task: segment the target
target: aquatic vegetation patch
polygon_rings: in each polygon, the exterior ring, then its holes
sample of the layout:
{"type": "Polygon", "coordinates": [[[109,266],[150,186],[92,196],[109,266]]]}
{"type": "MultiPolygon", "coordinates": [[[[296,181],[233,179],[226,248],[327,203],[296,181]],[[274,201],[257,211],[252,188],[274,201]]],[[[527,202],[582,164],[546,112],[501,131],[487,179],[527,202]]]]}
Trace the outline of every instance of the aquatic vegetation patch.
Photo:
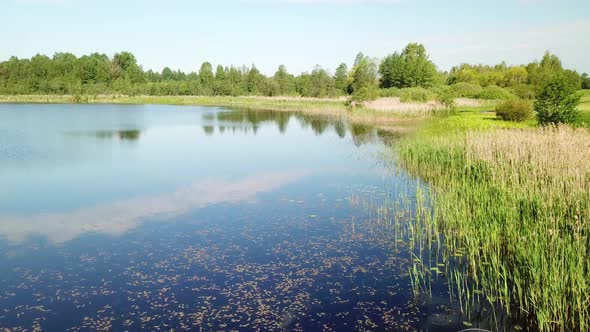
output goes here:
{"type": "Polygon", "coordinates": [[[0,257],[5,273],[0,276],[0,325],[17,332],[34,329],[75,331],[90,330],[285,330],[419,330],[425,328],[427,312],[441,313],[440,326],[462,326],[457,310],[441,304],[435,308],[428,308],[413,298],[409,280],[410,257],[403,254],[406,243],[394,241],[385,220],[366,215],[359,200],[319,195],[320,199],[306,201],[300,197],[284,197],[259,206],[246,206],[240,209],[223,205],[178,218],[178,223],[155,223],[132,231],[121,240],[105,242],[101,235],[96,235],[57,247],[52,247],[42,243],[30,244],[27,249],[9,249],[15,255],[0,257]],[[52,259],[34,259],[51,254],[52,259]]]}
{"type": "MultiPolygon", "coordinates": [[[[587,330],[590,326],[590,306],[588,300],[590,285],[590,262],[587,258],[590,247],[588,235],[590,231],[590,134],[587,130],[564,127],[549,127],[537,129],[509,129],[489,131],[471,131],[440,136],[426,135],[407,140],[399,147],[400,161],[408,170],[433,184],[435,188],[426,192],[417,212],[416,221],[425,232],[419,240],[427,246],[429,254],[443,252],[438,259],[455,290],[468,306],[483,298],[509,312],[528,318],[533,326],[543,331],[562,330],[587,330]]],[[[432,265],[417,260],[413,269],[416,282],[427,284],[432,274],[432,265]]]]}

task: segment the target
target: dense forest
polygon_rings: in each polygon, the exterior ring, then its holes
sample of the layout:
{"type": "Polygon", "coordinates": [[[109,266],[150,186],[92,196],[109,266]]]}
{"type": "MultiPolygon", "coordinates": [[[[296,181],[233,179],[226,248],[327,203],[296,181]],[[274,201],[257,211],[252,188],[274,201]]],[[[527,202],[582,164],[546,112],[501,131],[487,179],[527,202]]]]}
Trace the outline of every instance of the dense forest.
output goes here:
{"type": "Polygon", "coordinates": [[[400,52],[396,52],[379,60],[358,53],[351,69],[343,62],[333,73],[319,66],[297,76],[288,72],[285,66],[281,65],[273,76],[267,77],[254,66],[218,66],[214,68],[210,62],[203,63],[198,71],[187,73],[166,67],[161,72],[145,71],[131,52],[116,53],[112,58],[104,54],[95,53],[78,57],[70,53],[57,53],[52,56],[36,55],[29,59],[21,59],[14,57],[0,63],[0,94],[57,94],[80,95],[117,94],[132,95],[218,95],[239,96],[246,95],[279,96],[330,97],[349,95],[360,100],[373,99],[380,96],[395,96],[407,100],[421,101],[444,96],[490,99],[508,99],[512,97],[533,98],[542,83],[552,76],[562,75],[573,89],[590,89],[590,78],[586,73],[581,74],[563,67],[559,58],[547,52],[541,60],[518,66],[508,66],[505,62],[494,66],[462,64],[453,68],[448,72],[439,71],[428,55],[423,45],[413,43],[408,45],[400,52]]]}

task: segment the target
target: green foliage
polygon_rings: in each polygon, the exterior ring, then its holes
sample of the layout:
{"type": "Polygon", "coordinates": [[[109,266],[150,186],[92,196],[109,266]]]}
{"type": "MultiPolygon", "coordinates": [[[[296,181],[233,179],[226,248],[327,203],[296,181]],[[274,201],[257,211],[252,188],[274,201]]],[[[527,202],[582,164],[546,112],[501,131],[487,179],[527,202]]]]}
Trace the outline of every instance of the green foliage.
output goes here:
{"type": "Polygon", "coordinates": [[[277,85],[277,91],[278,95],[292,95],[296,94],[295,77],[287,72],[286,67],[282,64],[274,75],[274,80],[277,85]]]}
{"type": "MultiPolygon", "coordinates": [[[[122,52],[114,55],[111,68],[111,71],[115,79],[121,79],[130,81],[132,83],[139,83],[144,82],[144,74],[142,68],[139,66],[135,57],[132,53],[128,52],[122,52]]],[[[103,60],[109,60],[106,56],[103,60]]]]}
{"type": "Polygon", "coordinates": [[[455,96],[453,92],[450,88],[442,89],[444,88],[440,88],[436,90],[435,89],[436,97],[437,101],[441,103],[441,104],[445,106],[446,110],[450,111],[454,111],[456,106],[455,97],[455,96]]]}
{"type": "Polygon", "coordinates": [[[384,89],[380,89],[380,96],[383,97],[400,97],[401,95],[401,89],[394,87],[390,88],[384,89]]]}
{"type": "Polygon", "coordinates": [[[425,102],[436,98],[436,94],[424,88],[420,87],[414,87],[410,88],[405,88],[401,89],[400,98],[401,102],[425,102]]]}
{"type": "Polygon", "coordinates": [[[533,85],[539,90],[544,84],[546,82],[552,79],[563,71],[561,60],[555,55],[546,52],[540,62],[535,61],[527,65],[527,71],[529,75],[528,80],[529,84],[533,85]]]}
{"type": "Polygon", "coordinates": [[[575,91],[566,77],[562,76],[555,76],[548,81],[543,87],[537,97],[534,103],[534,108],[537,114],[538,123],[542,125],[564,123],[574,123],[578,120],[579,114],[577,107],[580,101],[580,96],[575,91]]]}
{"type": "Polygon", "coordinates": [[[578,72],[571,70],[567,69],[563,71],[563,74],[566,80],[572,89],[577,90],[582,89],[582,80],[581,75],[577,73],[578,72]]]}
{"type": "Polygon", "coordinates": [[[350,74],[351,88],[349,92],[353,93],[365,87],[369,87],[376,86],[377,78],[377,69],[375,63],[369,57],[359,53],[356,58],[355,62],[350,74]]]}
{"type": "Polygon", "coordinates": [[[512,86],[510,89],[513,94],[522,99],[527,99],[531,100],[535,98],[535,87],[527,84],[519,84],[512,86]]]}
{"type": "Polygon", "coordinates": [[[561,60],[555,55],[546,52],[540,62],[533,62],[527,66],[527,70],[529,73],[529,84],[530,84],[536,87],[536,91],[539,92],[544,86],[548,82],[552,80],[557,76],[561,76],[569,87],[568,89],[577,90],[582,88],[583,81],[581,76],[575,71],[562,68],[561,60]]]}
{"type": "Polygon", "coordinates": [[[449,94],[454,96],[454,94],[450,86],[441,84],[439,84],[429,88],[430,91],[437,95],[449,94]]]}
{"type": "Polygon", "coordinates": [[[318,66],[310,74],[304,73],[299,78],[297,82],[297,91],[300,95],[310,97],[330,97],[339,95],[339,93],[335,87],[334,79],[322,68],[318,66]]]}
{"type": "Polygon", "coordinates": [[[201,86],[208,95],[211,94],[213,90],[215,77],[213,73],[213,69],[212,64],[208,62],[204,62],[201,66],[198,75],[201,86]]]}
{"type": "Polygon", "coordinates": [[[514,95],[507,90],[503,88],[499,87],[495,85],[491,85],[484,87],[477,97],[480,99],[493,100],[504,100],[514,98],[514,95]]]}
{"type": "Polygon", "coordinates": [[[262,94],[263,89],[262,89],[265,78],[255,66],[252,66],[246,75],[245,80],[245,85],[247,93],[251,95],[258,95],[262,94]]]}
{"type": "Polygon", "coordinates": [[[468,83],[462,82],[458,82],[460,83],[455,83],[451,85],[452,92],[457,97],[472,98],[476,98],[482,93],[483,89],[479,84],[468,83]]]}
{"type": "Polygon", "coordinates": [[[351,101],[358,102],[362,102],[374,100],[380,97],[380,93],[379,89],[375,86],[371,85],[366,85],[359,89],[354,92],[351,96],[351,101]]]}
{"type": "Polygon", "coordinates": [[[500,119],[508,121],[514,121],[521,122],[529,119],[532,117],[533,111],[532,104],[530,100],[520,99],[511,99],[503,102],[496,107],[496,114],[500,119]]]}
{"type": "Polygon", "coordinates": [[[341,63],[337,68],[334,76],[334,80],[335,88],[342,94],[346,94],[348,90],[349,86],[348,75],[348,68],[346,64],[345,63],[341,63]]]}
{"type": "Polygon", "coordinates": [[[581,76],[582,84],[581,88],[584,89],[590,89],[590,78],[587,73],[583,73],[581,76]]]}
{"type": "Polygon", "coordinates": [[[587,254],[590,248],[588,240],[590,200],[586,175],[590,167],[586,149],[589,136],[586,130],[573,130],[565,126],[532,130],[498,130],[493,132],[475,131],[458,135],[446,120],[456,118],[452,116],[439,120],[447,126],[442,135],[421,135],[400,141],[396,146],[401,163],[412,174],[428,182],[429,186],[423,195],[417,195],[415,225],[410,224],[409,234],[414,235],[416,257],[427,257],[427,269],[442,261],[452,291],[462,299],[465,307],[478,306],[482,294],[499,309],[506,309],[506,314],[525,313],[530,325],[539,331],[588,331],[590,324],[590,312],[586,301],[588,297],[589,277],[587,254]]]}
{"type": "Polygon", "coordinates": [[[380,97],[399,97],[409,101],[431,100],[437,95],[439,99],[449,99],[452,95],[456,97],[491,99],[510,99],[512,94],[525,99],[533,99],[546,81],[556,76],[563,76],[571,89],[590,88],[590,79],[587,74],[580,75],[574,71],[563,69],[559,58],[548,53],[538,62],[534,62],[526,66],[508,66],[504,63],[493,66],[463,64],[454,68],[448,73],[438,73],[433,63],[429,60],[423,45],[413,43],[407,45],[401,53],[395,53],[385,58],[378,67],[374,60],[361,53],[357,55],[353,67],[349,70],[345,63],[340,64],[333,74],[318,66],[314,70],[297,76],[289,73],[284,66],[280,66],[273,76],[266,77],[255,66],[227,67],[219,65],[214,68],[210,62],[203,63],[197,72],[185,72],[166,67],[160,73],[150,70],[144,71],[131,52],[119,52],[111,58],[105,54],[95,53],[78,57],[70,53],[57,53],[52,57],[36,55],[29,59],[10,58],[0,63],[0,94],[85,95],[109,94],[170,96],[174,95],[231,96],[253,95],[276,96],[334,97],[349,94],[366,95],[366,91],[358,92],[364,87],[381,86],[380,97]],[[428,88],[429,92],[419,89],[402,92],[401,88],[414,87],[428,88]]]}
{"type": "Polygon", "coordinates": [[[515,66],[509,67],[503,62],[495,66],[483,65],[475,65],[463,64],[452,68],[447,79],[447,84],[453,84],[461,82],[474,84],[478,84],[482,86],[494,85],[502,87],[507,87],[527,83],[528,73],[525,67],[521,66],[515,66]]]}
{"type": "Polygon", "coordinates": [[[425,48],[422,44],[412,43],[407,45],[405,49],[400,53],[396,52],[386,57],[381,63],[379,67],[379,73],[381,76],[380,87],[385,89],[393,87],[403,88],[406,87],[429,87],[433,85],[437,74],[436,67],[433,62],[429,60],[425,48]]]}

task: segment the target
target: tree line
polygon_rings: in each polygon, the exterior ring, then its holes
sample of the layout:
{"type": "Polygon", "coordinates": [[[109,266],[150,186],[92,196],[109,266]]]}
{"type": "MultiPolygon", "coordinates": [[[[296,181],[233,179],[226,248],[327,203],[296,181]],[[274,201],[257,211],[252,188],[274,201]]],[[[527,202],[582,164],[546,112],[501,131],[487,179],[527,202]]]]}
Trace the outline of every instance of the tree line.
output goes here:
{"type": "Polygon", "coordinates": [[[462,64],[452,68],[449,72],[439,71],[428,55],[424,46],[417,43],[410,43],[402,50],[389,55],[380,61],[359,53],[350,69],[344,62],[332,73],[318,65],[311,71],[295,75],[289,72],[282,64],[272,76],[265,76],[254,66],[218,66],[214,68],[210,62],[203,63],[198,70],[188,73],[166,67],[160,72],[144,70],[131,52],[116,53],[113,57],[98,53],[78,57],[70,53],[57,53],[52,56],[36,55],[29,59],[21,59],[14,57],[0,63],[0,94],[57,94],[80,95],[116,94],[135,95],[177,95],[240,96],[244,95],[273,96],[334,97],[349,95],[358,100],[373,99],[380,96],[400,96],[412,100],[420,100],[445,95],[464,97],[496,99],[506,99],[511,96],[531,99],[548,79],[557,75],[562,76],[573,89],[590,89],[590,79],[586,73],[582,74],[564,68],[556,55],[546,53],[541,60],[518,66],[509,66],[503,63],[494,66],[462,64]]]}

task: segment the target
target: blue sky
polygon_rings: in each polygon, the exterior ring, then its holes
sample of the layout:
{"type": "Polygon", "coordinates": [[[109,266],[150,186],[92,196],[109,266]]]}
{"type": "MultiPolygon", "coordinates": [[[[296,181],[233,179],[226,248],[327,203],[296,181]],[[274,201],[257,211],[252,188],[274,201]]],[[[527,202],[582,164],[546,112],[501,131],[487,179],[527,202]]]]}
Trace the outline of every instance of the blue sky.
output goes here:
{"type": "Polygon", "coordinates": [[[206,1],[174,0],[2,0],[0,7],[0,61],[12,56],[29,57],[38,53],[51,55],[58,51],[67,51],[79,55],[97,51],[111,55],[124,49],[133,52],[145,69],[161,70],[164,66],[187,71],[197,70],[203,61],[227,65],[254,64],[267,74],[274,72],[280,64],[285,64],[290,72],[297,73],[310,70],[317,64],[332,70],[341,62],[351,63],[359,51],[378,59],[402,48],[409,42],[422,42],[439,68],[444,70],[463,62],[492,64],[504,60],[511,64],[528,63],[548,50],[560,56],[565,66],[583,72],[590,72],[590,0],[520,0],[476,1],[450,0],[446,1],[378,0],[228,0],[206,1]]]}

